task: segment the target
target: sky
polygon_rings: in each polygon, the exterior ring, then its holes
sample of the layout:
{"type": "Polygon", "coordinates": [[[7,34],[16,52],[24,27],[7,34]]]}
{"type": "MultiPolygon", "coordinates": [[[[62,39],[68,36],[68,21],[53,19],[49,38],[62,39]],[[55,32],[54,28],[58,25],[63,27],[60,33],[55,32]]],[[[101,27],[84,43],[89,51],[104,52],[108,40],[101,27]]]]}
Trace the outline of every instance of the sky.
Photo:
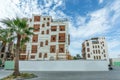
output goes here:
{"type": "Polygon", "coordinates": [[[108,46],[108,51],[109,57],[115,58],[120,56],[120,0],[0,0],[0,19],[3,19],[8,17],[10,18],[14,18],[15,16],[24,17],[30,17],[33,15],[31,14],[49,15],[53,17],[53,19],[61,18],[65,18],[69,19],[69,32],[71,37],[69,50],[72,55],[80,54],[82,53],[81,50],[82,45],[81,45],[84,40],[89,39],[93,37],[100,37],[104,36],[106,39],[108,46]]]}

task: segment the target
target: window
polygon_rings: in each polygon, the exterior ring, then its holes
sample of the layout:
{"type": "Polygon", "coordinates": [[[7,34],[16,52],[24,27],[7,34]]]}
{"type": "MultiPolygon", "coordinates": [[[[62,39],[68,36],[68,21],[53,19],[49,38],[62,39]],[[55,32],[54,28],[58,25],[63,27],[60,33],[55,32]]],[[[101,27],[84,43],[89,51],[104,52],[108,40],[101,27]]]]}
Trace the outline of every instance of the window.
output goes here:
{"type": "Polygon", "coordinates": [[[47,58],[47,53],[45,53],[44,56],[44,58],[47,58]]]}
{"type": "Polygon", "coordinates": [[[90,52],[90,50],[91,49],[87,48],[87,52],[90,52]]]}
{"type": "Polygon", "coordinates": [[[50,20],[50,18],[47,18],[47,20],[50,20]]]}
{"type": "Polygon", "coordinates": [[[20,55],[20,60],[25,60],[26,59],[26,55],[20,55]]]}
{"type": "Polygon", "coordinates": [[[100,54],[100,50],[98,50],[99,55],[100,54]]]}
{"type": "Polygon", "coordinates": [[[43,19],[46,20],[46,18],[43,19]]]}
{"type": "Polygon", "coordinates": [[[43,42],[40,42],[40,47],[43,47],[43,42]]]}
{"type": "Polygon", "coordinates": [[[49,34],[49,30],[48,31],[47,29],[46,34],[49,34]]]}
{"type": "Polygon", "coordinates": [[[35,59],[35,55],[31,55],[31,59],[35,59]]]}
{"type": "Polygon", "coordinates": [[[56,35],[51,35],[51,42],[56,42],[56,35]]]}
{"type": "Polygon", "coordinates": [[[65,46],[64,44],[59,44],[59,53],[64,53],[65,52],[65,48],[64,50],[65,46]]]}
{"type": "Polygon", "coordinates": [[[32,50],[31,48],[32,52],[31,50],[32,53],[37,53],[37,45],[32,45],[32,50]]]}
{"type": "Polygon", "coordinates": [[[96,53],[97,55],[97,51],[96,49],[96,53]]]}
{"type": "Polygon", "coordinates": [[[46,40],[45,45],[48,45],[48,40],[46,40]]]}
{"type": "Polygon", "coordinates": [[[89,43],[87,41],[87,46],[89,46],[89,43]]]}
{"type": "Polygon", "coordinates": [[[45,24],[42,24],[42,27],[45,27],[45,24]]]}
{"type": "Polygon", "coordinates": [[[99,49],[99,44],[98,47],[99,49]]]}
{"type": "Polygon", "coordinates": [[[32,42],[38,42],[38,34],[34,34],[32,40],[32,42]]]}
{"type": "Polygon", "coordinates": [[[105,50],[102,51],[105,53],[105,50]]]}
{"type": "Polygon", "coordinates": [[[20,53],[26,53],[26,45],[25,45],[21,48],[20,53]]]}
{"type": "Polygon", "coordinates": [[[56,46],[55,45],[51,45],[50,48],[50,53],[55,53],[56,51],[56,46]]]}
{"type": "Polygon", "coordinates": [[[94,61],[96,59],[95,55],[94,57],[94,61]]]}
{"type": "Polygon", "coordinates": [[[60,26],[59,29],[61,31],[65,31],[65,26],[63,25],[64,26],[60,26]]]}
{"type": "Polygon", "coordinates": [[[88,54],[88,58],[90,58],[90,54],[88,54]]]}
{"type": "Polygon", "coordinates": [[[105,57],[106,57],[105,53],[104,56],[105,57]]]}
{"type": "Polygon", "coordinates": [[[57,26],[51,26],[51,31],[57,31],[57,26]]]}
{"type": "Polygon", "coordinates": [[[34,24],[34,32],[38,32],[40,28],[40,24],[34,24]]]}
{"type": "Polygon", "coordinates": [[[97,48],[97,46],[94,47],[97,48]]]}
{"type": "Polygon", "coordinates": [[[93,50],[94,55],[95,54],[95,50],[93,50]]]}
{"type": "Polygon", "coordinates": [[[101,56],[99,56],[99,59],[101,59],[101,56]]]}
{"type": "Polygon", "coordinates": [[[59,33],[59,42],[65,42],[65,33],[59,33]]]}
{"type": "Polygon", "coordinates": [[[34,22],[36,22],[40,21],[40,16],[34,16],[34,22]]]}
{"type": "Polygon", "coordinates": [[[94,49],[94,46],[93,47],[94,49]]]}
{"type": "Polygon", "coordinates": [[[42,56],[42,53],[39,53],[39,58],[43,57],[42,56]]]}
{"type": "Polygon", "coordinates": [[[30,22],[32,22],[32,19],[30,17],[30,22]]]}
{"type": "Polygon", "coordinates": [[[44,31],[42,31],[41,34],[44,34],[44,31]]]}
{"type": "Polygon", "coordinates": [[[49,24],[51,23],[47,22],[47,26],[51,25],[49,24]]]}

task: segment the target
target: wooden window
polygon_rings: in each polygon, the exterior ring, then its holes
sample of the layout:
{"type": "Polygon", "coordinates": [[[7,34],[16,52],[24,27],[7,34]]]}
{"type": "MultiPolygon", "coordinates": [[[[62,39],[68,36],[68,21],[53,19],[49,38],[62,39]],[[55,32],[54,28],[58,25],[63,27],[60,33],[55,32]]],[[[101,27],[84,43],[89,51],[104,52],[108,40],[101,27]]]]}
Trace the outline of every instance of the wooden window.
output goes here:
{"type": "Polygon", "coordinates": [[[64,53],[65,51],[65,45],[63,44],[59,44],[59,53],[64,53]]]}
{"type": "Polygon", "coordinates": [[[65,31],[65,26],[63,25],[59,27],[60,32],[61,31],[65,31]]]}
{"type": "Polygon", "coordinates": [[[51,45],[50,48],[50,53],[55,53],[56,51],[56,46],[55,45],[51,45]]]}
{"type": "Polygon", "coordinates": [[[50,18],[47,18],[47,20],[50,20],[50,18]]]}
{"type": "Polygon", "coordinates": [[[87,48],[87,52],[90,52],[90,50],[91,49],[87,48]]]}
{"type": "Polygon", "coordinates": [[[42,27],[45,27],[45,24],[42,24],[42,27]]]}
{"type": "Polygon", "coordinates": [[[90,58],[90,54],[88,54],[88,58],[90,58]]]}
{"type": "Polygon", "coordinates": [[[51,23],[47,22],[47,26],[51,25],[49,24],[51,23]]]}
{"type": "Polygon", "coordinates": [[[47,29],[46,34],[49,34],[49,30],[48,31],[47,29]]]}
{"type": "Polygon", "coordinates": [[[38,32],[40,28],[40,24],[34,24],[34,32],[38,32]]]}
{"type": "Polygon", "coordinates": [[[57,26],[51,26],[51,31],[57,31],[57,26]]]}
{"type": "Polygon", "coordinates": [[[43,57],[42,56],[42,53],[39,53],[39,58],[43,57]]]}
{"type": "Polygon", "coordinates": [[[19,57],[20,60],[25,60],[26,59],[26,55],[20,55],[20,59],[19,57]]]}
{"type": "Polygon", "coordinates": [[[44,58],[47,58],[47,53],[45,53],[44,56],[44,58]]]}
{"type": "Polygon", "coordinates": [[[46,20],[46,18],[43,19],[46,20]]]}
{"type": "Polygon", "coordinates": [[[34,16],[34,22],[36,22],[40,21],[40,16],[34,16]]]}
{"type": "Polygon", "coordinates": [[[21,48],[20,53],[26,53],[26,45],[25,45],[21,48]]]}
{"type": "Polygon", "coordinates": [[[40,47],[43,47],[43,42],[40,42],[40,47]]]}
{"type": "Polygon", "coordinates": [[[42,31],[41,34],[44,34],[44,31],[42,31]]]}
{"type": "Polygon", "coordinates": [[[45,45],[48,45],[48,40],[46,40],[45,45]]]}
{"type": "Polygon", "coordinates": [[[32,45],[32,51],[30,52],[34,53],[37,53],[37,45],[32,45]]]}
{"type": "Polygon", "coordinates": [[[38,34],[34,34],[32,40],[32,42],[38,42],[38,34]]]}
{"type": "Polygon", "coordinates": [[[59,33],[59,42],[65,42],[65,33],[59,33]]]}
{"type": "Polygon", "coordinates": [[[56,42],[56,35],[51,35],[51,42],[56,42]]]}
{"type": "Polygon", "coordinates": [[[31,55],[31,59],[35,59],[35,55],[31,55]]]}

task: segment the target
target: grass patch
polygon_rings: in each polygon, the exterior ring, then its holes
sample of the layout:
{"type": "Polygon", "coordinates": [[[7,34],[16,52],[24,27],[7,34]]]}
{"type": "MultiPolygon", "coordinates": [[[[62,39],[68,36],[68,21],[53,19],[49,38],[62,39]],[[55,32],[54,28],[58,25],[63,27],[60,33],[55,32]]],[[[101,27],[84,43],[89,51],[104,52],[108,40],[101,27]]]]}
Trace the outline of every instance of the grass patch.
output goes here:
{"type": "Polygon", "coordinates": [[[20,76],[16,77],[14,75],[10,75],[0,80],[9,80],[22,79],[29,79],[37,77],[35,74],[31,73],[21,73],[20,76]]]}

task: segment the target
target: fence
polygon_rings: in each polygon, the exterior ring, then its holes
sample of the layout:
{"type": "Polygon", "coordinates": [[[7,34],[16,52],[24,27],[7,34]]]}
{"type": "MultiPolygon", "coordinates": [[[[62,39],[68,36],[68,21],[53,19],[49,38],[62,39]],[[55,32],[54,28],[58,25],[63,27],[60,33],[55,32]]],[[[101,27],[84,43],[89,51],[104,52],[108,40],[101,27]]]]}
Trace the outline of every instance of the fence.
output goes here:
{"type": "MultiPolygon", "coordinates": [[[[98,61],[82,60],[71,60],[69,61],[19,61],[19,65],[20,71],[108,71],[108,62],[106,61],[98,61]]],[[[14,62],[12,61],[6,61],[5,64],[5,69],[14,69],[14,62]]]]}

